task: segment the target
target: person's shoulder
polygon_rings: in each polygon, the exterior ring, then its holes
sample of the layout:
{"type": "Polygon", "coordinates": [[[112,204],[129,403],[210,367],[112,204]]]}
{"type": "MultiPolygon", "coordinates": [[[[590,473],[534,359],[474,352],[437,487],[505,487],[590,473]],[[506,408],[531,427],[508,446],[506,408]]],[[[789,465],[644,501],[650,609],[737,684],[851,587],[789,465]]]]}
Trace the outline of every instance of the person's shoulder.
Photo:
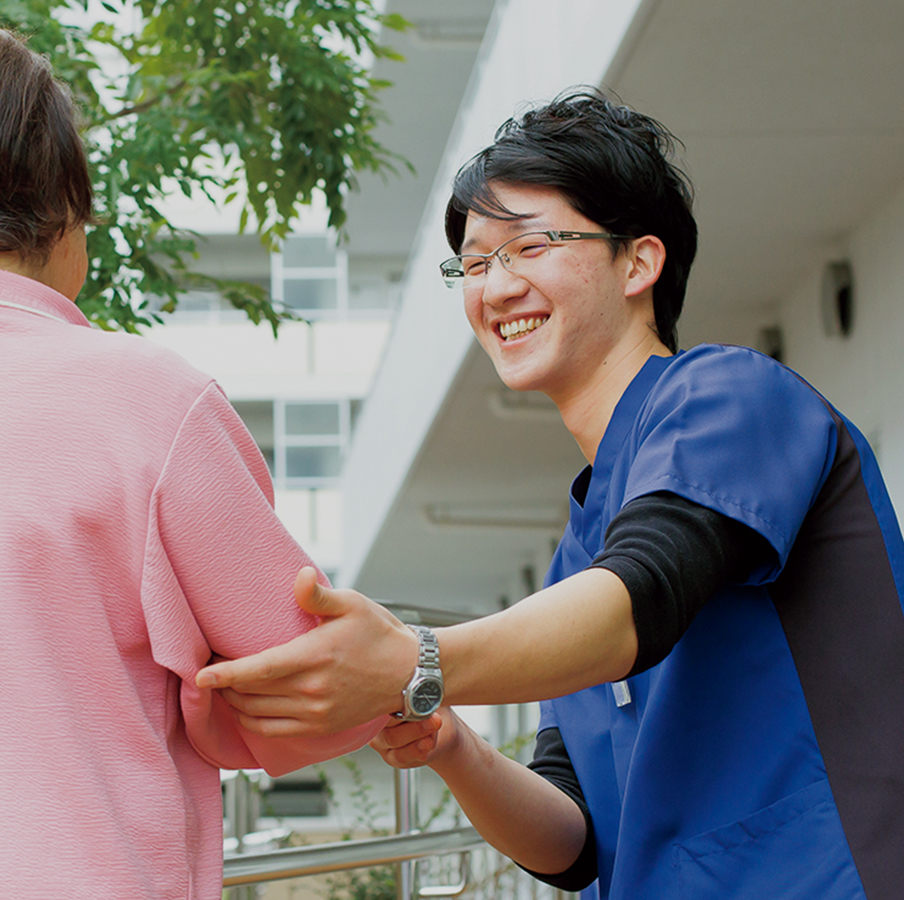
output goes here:
{"type": "Polygon", "coordinates": [[[146,442],[149,453],[152,446],[164,452],[189,421],[193,421],[192,411],[205,411],[228,402],[212,377],[198,370],[177,354],[142,336],[84,328],[75,328],[70,331],[58,357],[48,364],[48,375],[73,404],[83,411],[85,417],[119,433],[132,435],[134,440],[146,442]]]}
{"type": "Polygon", "coordinates": [[[807,381],[791,369],[767,355],[748,347],[716,344],[701,344],[679,354],[670,360],[647,399],[646,410],[653,420],[665,415],[674,415],[676,410],[685,409],[688,415],[714,417],[735,421],[787,423],[797,417],[810,423],[822,422],[829,423],[833,418],[831,405],[807,381]]]}
{"type": "Polygon", "coordinates": [[[671,368],[676,373],[686,373],[690,375],[704,372],[721,371],[727,377],[732,377],[735,373],[746,375],[755,372],[766,374],[775,377],[782,377],[786,374],[793,375],[792,371],[773,358],[749,347],[740,345],[704,343],[680,352],[674,359],[671,368]]]}
{"type": "Polygon", "coordinates": [[[93,329],[84,334],[83,352],[91,357],[97,376],[115,379],[112,389],[136,390],[145,395],[152,394],[159,400],[196,397],[213,383],[212,377],[200,371],[176,353],[142,336],[120,332],[103,332],[93,329]]]}
{"type": "Polygon", "coordinates": [[[691,389],[722,393],[730,392],[738,396],[750,398],[768,397],[775,391],[809,397],[820,403],[825,403],[818,393],[803,377],[773,358],[746,346],[721,344],[700,344],[677,355],[666,370],[663,385],[684,383],[691,389]]]}

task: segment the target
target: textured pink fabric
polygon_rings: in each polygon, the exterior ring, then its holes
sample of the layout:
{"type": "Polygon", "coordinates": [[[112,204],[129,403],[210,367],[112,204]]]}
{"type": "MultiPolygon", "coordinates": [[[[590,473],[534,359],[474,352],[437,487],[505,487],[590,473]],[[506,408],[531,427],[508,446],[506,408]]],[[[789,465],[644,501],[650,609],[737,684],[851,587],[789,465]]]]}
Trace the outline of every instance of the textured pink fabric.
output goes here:
{"type": "Polygon", "coordinates": [[[171,354],[139,338],[92,330],[74,304],[35,281],[0,272],[0,709],[0,896],[22,900],[217,900],[221,894],[221,802],[217,767],[262,767],[277,775],[357,748],[374,734],[377,724],[322,740],[262,740],[242,731],[219,699],[193,688],[194,675],[213,653],[234,658],[287,640],[316,624],[293,603],[292,584],[298,568],[311,562],[283,528],[272,510],[272,489],[264,460],[216,384],[171,354]]]}

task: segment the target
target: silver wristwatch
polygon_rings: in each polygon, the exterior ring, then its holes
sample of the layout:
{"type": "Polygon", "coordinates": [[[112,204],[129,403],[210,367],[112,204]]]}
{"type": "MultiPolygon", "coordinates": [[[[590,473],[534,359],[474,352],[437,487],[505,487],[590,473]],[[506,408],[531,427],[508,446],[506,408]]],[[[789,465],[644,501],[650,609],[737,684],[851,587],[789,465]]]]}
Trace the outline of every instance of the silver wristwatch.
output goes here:
{"type": "Polygon", "coordinates": [[[419,656],[417,666],[411,679],[402,693],[402,712],[394,714],[399,718],[407,720],[415,720],[427,718],[441,706],[444,694],[443,680],[439,662],[439,647],[437,637],[431,629],[420,625],[408,625],[418,638],[419,646],[419,656]]]}

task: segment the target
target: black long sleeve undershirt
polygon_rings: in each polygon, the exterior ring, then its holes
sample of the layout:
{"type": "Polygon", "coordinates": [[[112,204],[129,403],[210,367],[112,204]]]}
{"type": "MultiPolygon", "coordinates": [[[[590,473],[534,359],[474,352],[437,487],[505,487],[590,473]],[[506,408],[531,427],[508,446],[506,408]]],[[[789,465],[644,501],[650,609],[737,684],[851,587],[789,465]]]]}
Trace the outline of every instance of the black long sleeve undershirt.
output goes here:
{"type": "Polygon", "coordinates": [[[551,728],[538,732],[533,760],[527,765],[568,795],[580,808],[586,822],[586,835],[584,845],[577,859],[568,869],[561,873],[552,875],[538,873],[521,866],[536,878],[561,890],[577,893],[594,881],[597,876],[597,858],[592,819],[582,791],[558,728],[551,728]]]}
{"type": "Polygon", "coordinates": [[[657,664],[665,658],[709,599],[727,583],[744,581],[774,553],[766,539],[749,527],[720,513],[670,493],[660,492],[638,498],[627,504],[611,522],[605,537],[605,549],[592,561],[591,566],[611,569],[624,583],[630,593],[639,648],[637,660],[630,674],[635,675],[657,664]]]}
{"type": "MultiPolygon", "coordinates": [[[[656,493],[633,500],[614,518],[606,533],[605,550],[594,559],[590,566],[610,569],[624,582],[630,593],[639,649],[631,675],[640,673],[665,658],[709,599],[728,582],[742,582],[774,553],[767,541],[751,528],[712,510],[670,493],[656,493]]],[[[586,842],[577,860],[567,870],[554,876],[528,871],[537,878],[562,890],[578,891],[590,884],[597,876],[596,850],[591,817],[559,729],[551,728],[538,733],[534,759],[528,766],[570,796],[580,808],[587,824],[586,842]]]]}

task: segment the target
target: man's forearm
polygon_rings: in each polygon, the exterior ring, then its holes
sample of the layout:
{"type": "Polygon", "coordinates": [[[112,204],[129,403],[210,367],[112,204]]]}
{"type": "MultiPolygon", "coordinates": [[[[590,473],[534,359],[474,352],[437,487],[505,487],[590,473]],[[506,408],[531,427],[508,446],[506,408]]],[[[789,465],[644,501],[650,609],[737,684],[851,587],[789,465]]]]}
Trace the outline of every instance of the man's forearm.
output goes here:
{"type": "Polygon", "coordinates": [[[637,639],[629,593],[619,578],[607,569],[589,569],[528,597],[504,611],[475,621],[437,630],[448,705],[456,705],[528,702],[560,696],[600,683],[620,680],[632,669],[637,653],[637,639]]]}
{"type": "Polygon", "coordinates": [[[446,783],[469,820],[488,843],[526,868],[538,873],[557,874],[567,870],[579,856],[586,840],[586,825],[583,814],[572,799],[538,774],[504,756],[458,720],[459,733],[456,750],[429,764],[446,783]]]}
{"type": "MultiPolygon", "coordinates": [[[[286,644],[245,658],[216,664],[199,672],[198,687],[222,689],[224,698],[234,708],[243,727],[266,736],[323,735],[359,725],[371,718],[401,709],[403,691],[417,662],[417,639],[384,608],[353,591],[324,589],[315,583],[309,570],[303,570],[295,590],[300,606],[321,618],[320,626],[286,644]]],[[[522,600],[506,611],[471,622],[437,630],[448,705],[523,703],[555,697],[604,682],[622,679],[631,669],[637,656],[637,639],[629,594],[620,579],[609,570],[596,568],[578,574],[522,600]]]]}

